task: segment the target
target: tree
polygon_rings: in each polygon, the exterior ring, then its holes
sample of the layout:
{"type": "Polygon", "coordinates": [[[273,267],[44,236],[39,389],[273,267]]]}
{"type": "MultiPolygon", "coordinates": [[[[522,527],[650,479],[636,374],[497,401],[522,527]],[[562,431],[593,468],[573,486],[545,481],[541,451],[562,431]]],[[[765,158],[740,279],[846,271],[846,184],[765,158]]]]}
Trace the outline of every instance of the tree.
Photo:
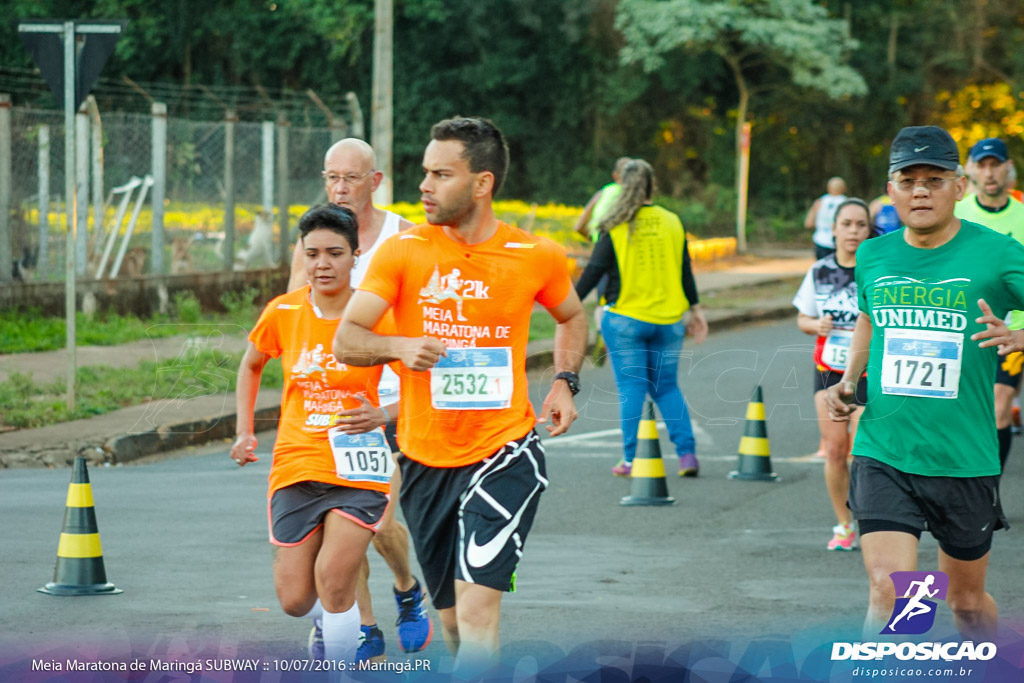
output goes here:
{"type": "Polygon", "coordinates": [[[867,93],[867,86],[860,74],[844,63],[846,55],[859,44],[850,37],[847,21],[830,18],[826,10],[808,0],[620,0],[615,26],[623,33],[625,43],[619,55],[623,65],[638,63],[647,71],[659,70],[668,54],[681,49],[693,53],[713,52],[726,64],[733,78],[738,96],[735,136],[738,192],[741,184],[739,169],[743,128],[746,123],[751,96],[762,89],[778,87],[776,82],[759,82],[758,75],[776,69],[784,70],[795,85],[820,91],[834,99],[867,93]]]}

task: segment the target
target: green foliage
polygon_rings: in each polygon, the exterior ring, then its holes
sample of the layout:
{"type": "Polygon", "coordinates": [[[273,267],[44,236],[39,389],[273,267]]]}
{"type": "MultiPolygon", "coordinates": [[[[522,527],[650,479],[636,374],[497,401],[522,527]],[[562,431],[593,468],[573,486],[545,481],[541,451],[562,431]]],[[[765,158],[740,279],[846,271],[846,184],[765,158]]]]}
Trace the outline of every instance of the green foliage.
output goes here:
{"type": "Polygon", "coordinates": [[[257,289],[249,287],[240,292],[224,292],[220,298],[220,302],[225,307],[227,320],[239,326],[244,330],[250,330],[255,324],[259,314],[259,309],[254,302],[260,293],[257,289]]]}
{"type": "MultiPolygon", "coordinates": [[[[847,178],[852,194],[873,197],[883,181],[888,143],[903,124],[945,123],[951,101],[968,88],[1001,85],[1019,102],[1024,73],[1024,29],[1019,0],[933,0],[394,0],[394,184],[396,200],[416,200],[422,154],[432,123],[454,114],[490,116],[503,128],[511,144],[512,168],[501,197],[582,205],[608,179],[613,161],[621,155],[643,157],[654,164],[662,193],[676,199],[702,203],[706,186],[732,186],[735,177],[734,126],[744,116],[752,122],[750,209],[753,217],[797,219],[833,174],[847,178]],[[747,117],[736,75],[742,76],[752,103],[747,117]]],[[[212,4],[195,0],[6,0],[6,17],[128,18],[130,23],[100,79],[123,87],[120,78],[180,85],[183,97],[167,102],[175,115],[189,115],[198,85],[211,86],[248,121],[271,108],[280,88],[316,91],[338,114],[346,91],[355,92],[369,125],[374,24],[372,0],[224,0],[212,4]]],[[[11,22],[0,22],[0,64],[20,70],[32,66],[11,22]]],[[[123,93],[107,107],[139,108],[142,98],[123,93]]],[[[171,151],[170,163],[195,164],[194,155],[184,148],[171,151]]],[[[1011,149],[1024,149],[1020,134],[1008,133],[1011,149]]],[[[703,221],[700,210],[691,208],[690,223],[703,221]]],[[[16,106],[27,98],[15,91],[16,106]]]]}
{"type": "MultiPolygon", "coordinates": [[[[117,369],[104,366],[88,366],[79,368],[76,392],[76,410],[68,411],[64,397],[64,379],[42,384],[35,384],[30,375],[16,373],[0,384],[0,402],[4,424],[20,428],[34,428],[102,414],[125,407],[165,399],[184,401],[205,396],[233,392],[242,353],[226,354],[214,348],[198,345],[189,347],[175,359],[162,362],[143,361],[137,368],[117,369]]],[[[264,369],[261,387],[280,388],[284,382],[279,362],[273,362],[264,369]]]]}
{"type": "Polygon", "coordinates": [[[749,0],[742,2],[731,0],[620,0],[616,25],[623,33],[626,42],[620,54],[624,64],[641,63],[647,71],[657,70],[665,64],[665,54],[684,47],[689,52],[712,51],[742,68],[756,59],[766,60],[788,71],[794,84],[820,90],[833,98],[865,94],[868,88],[859,73],[844,63],[846,54],[857,48],[858,42],[850,38],[846,21],[831,18],[825,8],[808,0],[749,0]]]}
{"type": "MultiPolygon", "coordinates": [[[[194,335],[206,335],[224,330],[226,323],[234,333],[243,334],[253,326],[259,310],[250,303],[257,294],[255,290],[250,289],[238,295],[225,293],[221,300],[228,312],[222,316],[202,316],[198,309],[199,304],[189,292],[175,299],[179,313],[184,310],[184,317],[179,316],[173,319],[159,315],[145,320],[132,316],[123,316],[111,313],[88,316],[79,312],[76,317],[76,340],[79,345],[109,346],[147,339],[156,339],[185,334],[194,335]]],[[[24,312],[0,311],[0,353],[18,353],[56,350],[64,348],[66,343],[66,330],[63,318],[42,316],[37,309],[24,312]]]]}
{"type": "Polygon", "coordinates": [[[183,291],[178,291],[173,296],[173,303],[177,318],[180,322],[188,324],[195,324],[199,322],[202,315],[201,304],[191,292],[183,291]]]}

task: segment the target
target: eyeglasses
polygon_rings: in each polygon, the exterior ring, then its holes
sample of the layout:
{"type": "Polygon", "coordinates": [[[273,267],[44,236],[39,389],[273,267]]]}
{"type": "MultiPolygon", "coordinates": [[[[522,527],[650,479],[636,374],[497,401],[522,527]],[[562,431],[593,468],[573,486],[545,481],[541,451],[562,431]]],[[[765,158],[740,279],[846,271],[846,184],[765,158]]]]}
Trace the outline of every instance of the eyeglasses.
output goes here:
{"type": "Polygon", "coordinates": [[[350,185],[354,185],[372,173],[372,170],[361,174],[356,174],[352,173],[344,175],[322,171],[321,175],[327,185],[332,186],[340,182],[350,185]]]}
{"type": "Polygon", "coordinates": [[[922,179],[902,179],[898,181],[893,181],[893,184],[900,192],[909,193],[913,192],[919,185],[924,187],[930,191],[937,191],[942,189],[950,182],[956,180],[959,176],[945,178],[937,177],[933,177],[922,179]]]}

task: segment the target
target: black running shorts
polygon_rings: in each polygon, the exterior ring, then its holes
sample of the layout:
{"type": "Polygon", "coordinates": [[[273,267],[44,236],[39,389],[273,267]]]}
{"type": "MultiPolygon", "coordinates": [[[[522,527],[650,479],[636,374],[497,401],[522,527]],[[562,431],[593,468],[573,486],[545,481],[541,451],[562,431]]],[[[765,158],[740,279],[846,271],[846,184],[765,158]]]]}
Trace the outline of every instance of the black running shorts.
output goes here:
{"type": "MultiPolygon", "coordinates": [[[[945,552],[956,559],[978,559],[969,551],[990,544],[993,530],[1009,527],[999,500],[998,476],[972,477],[937,477],[908,474],[870,457],[854,456],[850,476],[849,505],[856,520],[878,520],[894,522],[917,529],[930,531],[945,552]]],[[[876,524],[871,524],[873,530],[884,530],[876,524]]]]}
{"type": "MultiPolygon", "coordinates": [[[[842,379],[843,373],[830,370],[820,370],[815,367],[814,376],[814,393],[824,390],[838,383],[842,379]]],[[[863,375],[858,382],[854,394],[854,403],[859,406],[864,406],[867,402],[867,379],[863,375]]]]}
{"type": "Polygon", "coordinates": [[[304,481],[275,491],[268,503],[268,512],[271,543],[278,546],[296,546],[304,542],[323,525],[325,515],[330,512],[338,514],[376,533],[389,500],[389,496],[379,491],[341,486],[313,481],[304,481]]]}
{"type": "Polygon", "coordinates": [[[428,590],[436,608],[443,609],[455,606],[454,583],[456,579],[504,591],[513,590],[513,578],[539,503],[540,495],[547,485],[544,451],[537,434],[533,430],[525,436],[508,444],[494,455],[474,464],[452,468],[431,467],[404,457],[400,458],[402,474],[401,504],[428,590]]]}
{"type": "Polygon", "coordinates": [[[996,374],[996,383],[1019,389],[1022,372],[1022,365],[1024,365],[1024,353],[1020,352],[1015,352],[1003,357],[999,357],[996,374]]]}

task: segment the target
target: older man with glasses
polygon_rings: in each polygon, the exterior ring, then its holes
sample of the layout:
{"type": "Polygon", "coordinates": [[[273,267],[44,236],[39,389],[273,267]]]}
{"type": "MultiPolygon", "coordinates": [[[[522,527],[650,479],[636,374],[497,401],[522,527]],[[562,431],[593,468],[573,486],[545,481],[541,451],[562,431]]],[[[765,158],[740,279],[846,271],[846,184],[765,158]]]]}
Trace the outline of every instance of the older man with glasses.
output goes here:
{"type": "MultiPolygon", "coordinates": [[[[374,207],[372,195],[383,179],[383,173],[375,169],[375,155],[371,146],[361,139],[349,138],[336,142],[325,154],[322,176],[329,202],[349,209],[355,213],[358,225],[358,248],[356,261],[351,271],[351,287],[359,288],[373,255],[380,245],[390,237],[413,225],[393,212],[374,207]]],[[[380,527],[373,539],[374,546],[393,572],[395,579],[394,593],[399,611],[397,623],[400,648],[406,652],[420,651],[431,641],[433,629],[424,603],[424,591],[411,572],[408,529],[394,517],[398,497],[393,495],[380,527]]],[[[366,581],[369,571],[368,562],[364,562],[364,574],[357,589],[357,597],[363,634],[359,652],[360,660],[381,658],[385,653],[384,635],[377,626],[366,581]]],[[[385,367],[378,389],[381,407],[398,402],[398,377],[390,368],[385,367]]],[[[288,291],[304,286],[307,281],[301,239],[295,246],[288,291]]],[[[392,449],[397,452],[394,420],[386,428],[392,449]]],[[[397,469],[391,483],[394,495],[401,487],[401,473],[397,469]]],[[[318,648],[311,644],[311,653],[318,654],[318,648]]],[[[310,643],[317,640],[315,632],[310,643]]]]}
{"type": "Polygon", "coordinates": [[[849,420],[856,381],[867,368],[869,395],[852,451],[854,456],[848,502],[859,528],[870,593],[864,637],[896,633],[892,626],[896,592],[891,572],[917,570],[919,538],[925,528],[938,540],[938,569],[949,577],[947,600],[959,632],[972,639],[991,639],[997,631],[998,606],[984,588],[994,530],[1007,526],[999,498],[1000,467],[994,421],[992,382],[998,357],[1024,349],[1024,331],[1009,332],[1002,319],[1009,310],[1024,308],[1024,247],[1013,239],[953,215],[956,202],[964,197],[966,183],[956,144],[945,130],[932,126],[903,128],[893,141],[890,155],[889,192],[905,228],[866,242],[859,248],[856,278],[860,311],[844,376],[825,396],[833,420],[849,420]]]}

